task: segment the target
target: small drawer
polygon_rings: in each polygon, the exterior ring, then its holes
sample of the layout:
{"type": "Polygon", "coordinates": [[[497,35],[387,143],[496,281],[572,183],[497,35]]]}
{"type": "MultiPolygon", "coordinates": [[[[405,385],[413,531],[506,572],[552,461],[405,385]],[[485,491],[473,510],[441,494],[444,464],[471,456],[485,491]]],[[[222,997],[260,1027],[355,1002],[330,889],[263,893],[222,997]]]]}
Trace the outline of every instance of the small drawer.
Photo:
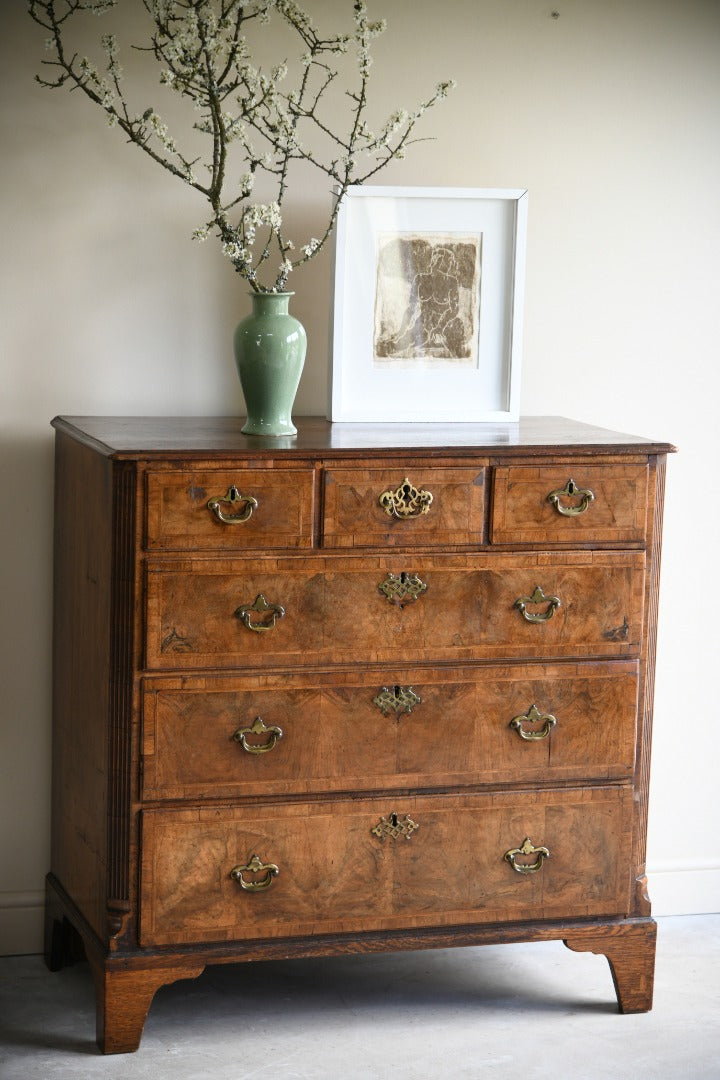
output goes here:
{"type": "Polygon", "coordinates": [[[223,808],[152,809],[142,812],[142,844],[140,942],[143,947],[214,941],[244,941],[295,936],[515,921],[627,915],[630,883],[628,852],[632,817],[632,788],[622,786],[451,796],[389,796],[381,798],[223,808]]]}
{"type": "Polygon", "coordinates": [[[398,552],[391,556],[283,557],[237,560],[149,560],[147,567],[147,603],[146,664],[152,670],[227,668],[257,669],[413,659],[414,663],[482,659],[638,656],[642,638],[644,590],[644,551],[575,552],[556,553],[478,553],[449,556],[398,552]]]}
{"type": "Polygon", "coordinates": [[[246,549],[294,549],[311,547],[313,532],[313,471],[309,468],[292,470],[248,469],[151,471],[146,476],[146,545],[149,550],[175,550],[216,551],[246,549]]]}
{"type": "Polygon", "coordinates": [[[485,474],[483,468],[425,468],[414,464],[382,469],[330,469],[326,471],[324,487],[323,542],[326,547],[348,548],[402,546],[443,546],[448,545],[479,546],[483,541],[485,474]]]}
{"type": "Polygon", "coordinates": [[[493,504],[491,524],[491,542],[496,544],[525,543],[537,544],[560,543],[621,543],[642,542],[646,536],[648,489],[648,466],[640,464],[602,466],[578,461],[571,464],[553,465],[496,467],[493,476],[493,504]]]}

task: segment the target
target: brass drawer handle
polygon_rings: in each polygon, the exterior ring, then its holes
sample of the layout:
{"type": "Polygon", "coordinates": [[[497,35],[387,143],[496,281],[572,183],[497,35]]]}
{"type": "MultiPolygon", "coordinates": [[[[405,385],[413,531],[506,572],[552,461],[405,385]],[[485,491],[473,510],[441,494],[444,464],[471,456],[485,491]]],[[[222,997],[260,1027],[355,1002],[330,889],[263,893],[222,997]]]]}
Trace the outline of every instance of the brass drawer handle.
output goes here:
{"type": "Polygon", "coordinates": [[[383,842],[387,836],[395,841],[401,836],[408,841],[412,835],[420,826],[416,823],[406,814],[403,819],[399,819],[397,812],[392,812],[388,817],[382,816],[379,822],[369,831],[383,842]]]}
{"type": "Polygon", "coordinates": [[[261,632],[267,631],[274,628],[278,619],[284,618],[285,610],[281,605],[268,602],[261,592],[251,605],[242,605],[236,609],[235,614],[250,631],[261,632]],[[253,621],[253,613],[261,617],[258,621],[253,621]],[[266,621],[262,618],[267,615],[266,621]]]}
{"type": "Polygon", "coordinates": [[[236,485],[231,485],[225,495],[211,498],[207,504],[208,509],[213,512],[218,520],[224,524],[233,525],[247,521],[252,515],[254,510],[258,508],[258,502],[254,497],[247,495],[242,495],[236,485]],[[227,514],[222,510],[223,505],[228,505],[234,510],[238,509],[237,513],[227,514]]]}
{"type": "Polygon", "coordinates": [[[392,516],[402,519],[414,518],[428,513],[434,497],[431,492],[416,488],[406,476],[397,489],[383,492],[379,497],[378,502],[388,516],[392,516]]]}
{"type": "Polygon", "coordinates": [[[510,721],[509,726],[517,731],[519,735],[523,740],[532,741],[536,741],[544,739],[548,737],[552,728],[557,724],[557,720],[552,714],[541,714],[537,707],[533,704],[526,714],[517,716],[510,721]],[[532,723],[544,722],[542,730],[525,730],[523,727],[523,722],[532,723]]]}
{"type": "Polygon", "coordinates": [[[518,598],[514,603],[514,607],[518,608],[525,620],[532,623],[537,623],[547,621],[552,618],[555,612],[561,605],[561,601],[557,596],[545,594],[539,585],[537,585],[532,595],[518,598]],[[526,608],[528,604],[537,605],[544,603],[548,605],[545,611],[541,612],[528,612],[526,608]]]}
{"type": "Polygon", "coordinates": [[[389,602],[402,606],[416,601],[421,594],[427,590],[428,586],[421,580],[417,574],[410,574],[404,571],[399,576],[389,572],[383,582],[378,585],[379,590],[389,602]]]}
{"type": "Polygon", "coordinates": [[[526,837],[521,847],[509,850],[504,854],[504,858],[512,867],[516,872],[527,875],[538,872],[542,867],[545,860],[550,857],[550,851],[545,847],[535,847],[529,838],[526,837]],[[536,861],[530,864],[515,861],[518,856],[528,856],[533,854],[537,855],[536,861]]]}
{"type": "Polygon", "coordinates": [[[583,489],[578,487],[571,477],[563,489],[557,489],[548,494],[547,499],[562,516],[577,516],[586,512],[595,497],[593,492],[589,489],[583,489]],[[563,498],[573,498],[580,499],[580,503],[567,505],[561,502],[563,498]]]}
{"type": "Polygon", "coordinates": [[[254,892],[269,888],[272,884],[274,879],[279,873],[279,867],[272,863],[264,864],[258,855],[254,854],[247,864],[234,867],[230,872],[230,877],[238,883],[243,890],[254,892]],[[264,871],[266,876],[257,880],[245,880],[244,873],[258,874],[264,871]]]}
{"type": "Polygon", "coordinates": [[[235,731],[232,738],[241,745],[243,750],[251,754],[263,754],[273,750],[277,743],[283,736],[283,730],[277,726],[266,726],[261,717],[257,716],[252,725],[235,731]],[[268,735],[268,740],[263,743],[248,742],[247,735],[268,735]]]}

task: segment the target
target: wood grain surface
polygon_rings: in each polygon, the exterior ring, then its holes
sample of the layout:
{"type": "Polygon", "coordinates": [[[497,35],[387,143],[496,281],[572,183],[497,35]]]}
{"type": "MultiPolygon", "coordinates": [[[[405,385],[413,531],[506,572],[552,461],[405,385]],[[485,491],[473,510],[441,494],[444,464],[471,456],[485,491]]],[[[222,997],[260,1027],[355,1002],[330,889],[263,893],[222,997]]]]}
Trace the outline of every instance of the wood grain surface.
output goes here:
{"type": "MultiPolygon", "coordinates": [[[[96,980],[98,1045],[108,1054],[136,1049],[154,992],[167,982],[194,977],[209,963],[511,941],[558,940],[608,956],[620,1009],[637,1012],[651,1007],[655,933],[644,875],[664,467],[670,445],[555,418],[532,418],[510,425],[332,425],[316,418],[301,418],[297,438],[244,437],[235,418],[58,418],[56,427],[53,814],[51,870],[47,880],[46,957],[53,969],[73,961],[82,942],[96,980]],[[380,497],[407,482],[433,495],[427,514],[387,515],[380,497]],[[582,515],[559,515],[546,496],[570,481],[595,495],[582,515]],[[254,502],[243,523],[223,523],[207,504],[234,488],[254,502]],[[551,853],[537,873],[518,873],[503,856],[527,840],[551,853]],[[266,889],[245,890],[230,871],[254,860],[280,868],[266,889]],[[383,690],[401,706],[377,705],[383,690]],[[376,832],[384,819],[400,836],[376,832]]],[[[243,881],[261,882],[263,871],[249,868],[243,881]]]]}
{"type": "MultiPolygon", "coordinates": [[[[632,777],[635,761],[638,662],[597,663],[417,669],[399,665],[346,672],[265,676],[260,687],[256,677],[221,677],[145,680],[143,690],[143,792],[147,800],[196,799],[238,795],[273,795],[496,784],[632,777]],[[240,730],[250,728],[259,715],[267,727],[279,727],[283,735],[268,753],[252,754],[232,737],[240,730]],[[533,705],[557,721],[543,740],[525,740],[509,725],[515,717],[526,715],[533,705]],[[410,688],[419,700],[410,713],[381,709],[374,701],[383,689],[410,688]]],[[[545,723],[522,720],[525,732],[542,732],[545,723]]],[[[270,737],[247,735],[245,741],[263,746],[270,737]]]]}
{"type": "Polygon", "coordinates": [[[370,800],[340,800],[316,805],[301,803],[181,810],[144,810],[143,815],[142,905],[140,941],[143,946],[457,924],[628,914],[627,844],[631,828],[632,792],[629,787],[587,787],[556,792],[521,792],[490,795],[387,797],[370,800]],[[278,865],[280,873],[268,889],[245,893],[229,875],[235,865],[246,865],[256,853],[263,862],[278,865]],[[526,837],[550,850],[550,857],[539,872],[525,875],[514,870],[504,858],[505,852],[522,845],[526,837]],[[371,830],[393,813],[418,825],[410,837],[379,839],[371,830]]]}

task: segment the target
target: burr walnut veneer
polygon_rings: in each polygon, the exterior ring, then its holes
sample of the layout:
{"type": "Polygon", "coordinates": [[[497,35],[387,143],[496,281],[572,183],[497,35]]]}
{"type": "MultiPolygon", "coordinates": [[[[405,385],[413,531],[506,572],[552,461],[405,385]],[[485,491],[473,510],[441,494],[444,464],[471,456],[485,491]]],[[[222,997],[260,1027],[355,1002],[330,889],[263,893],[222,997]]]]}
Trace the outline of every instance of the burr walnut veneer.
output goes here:
{"type": "Polygon", "coordinates": [[[608,957],[621,1011],[651,1008],[655,939],[644,875],[652,694],[664,465],[670,446],[554,418],[532,418],[515,425],[363,426],[300,420],[298,436],[273,440],[241,435],[241,422],[227,419],[57,418],[56,436],[53,841],[47,888],[47,958],[58,968],[81,941],[96,979],[99,1045],[106,1053],[136,1050],[153,995],[162,984],[198,975],[208,963],[552,939],[608,957]]]}

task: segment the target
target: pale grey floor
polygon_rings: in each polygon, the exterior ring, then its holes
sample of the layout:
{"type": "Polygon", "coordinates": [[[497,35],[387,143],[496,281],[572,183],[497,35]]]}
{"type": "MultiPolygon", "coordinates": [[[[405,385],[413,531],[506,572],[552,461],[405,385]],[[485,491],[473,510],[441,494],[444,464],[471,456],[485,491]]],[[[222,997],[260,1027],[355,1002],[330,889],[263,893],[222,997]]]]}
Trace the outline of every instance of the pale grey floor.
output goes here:
{"type": "Polygon", "coordinates": [[[51,975],[39,957],[0,958],[0,1077],[4,1080],[84,1080],[88,1078],[202,1080],[432,1080],[448,1077],[516,1080],[720,1080],[720,915],[660,919],[654,1009],[648,1014],[621,1016],[617,1012],[606,958],[569,952],[558,942],[333,959],[225,966],[208,969],[201,978],[161,989],[153,1002],[139,1053],[102,1058],[94,1044],[94,997],[86,963],[51,975]]]}

